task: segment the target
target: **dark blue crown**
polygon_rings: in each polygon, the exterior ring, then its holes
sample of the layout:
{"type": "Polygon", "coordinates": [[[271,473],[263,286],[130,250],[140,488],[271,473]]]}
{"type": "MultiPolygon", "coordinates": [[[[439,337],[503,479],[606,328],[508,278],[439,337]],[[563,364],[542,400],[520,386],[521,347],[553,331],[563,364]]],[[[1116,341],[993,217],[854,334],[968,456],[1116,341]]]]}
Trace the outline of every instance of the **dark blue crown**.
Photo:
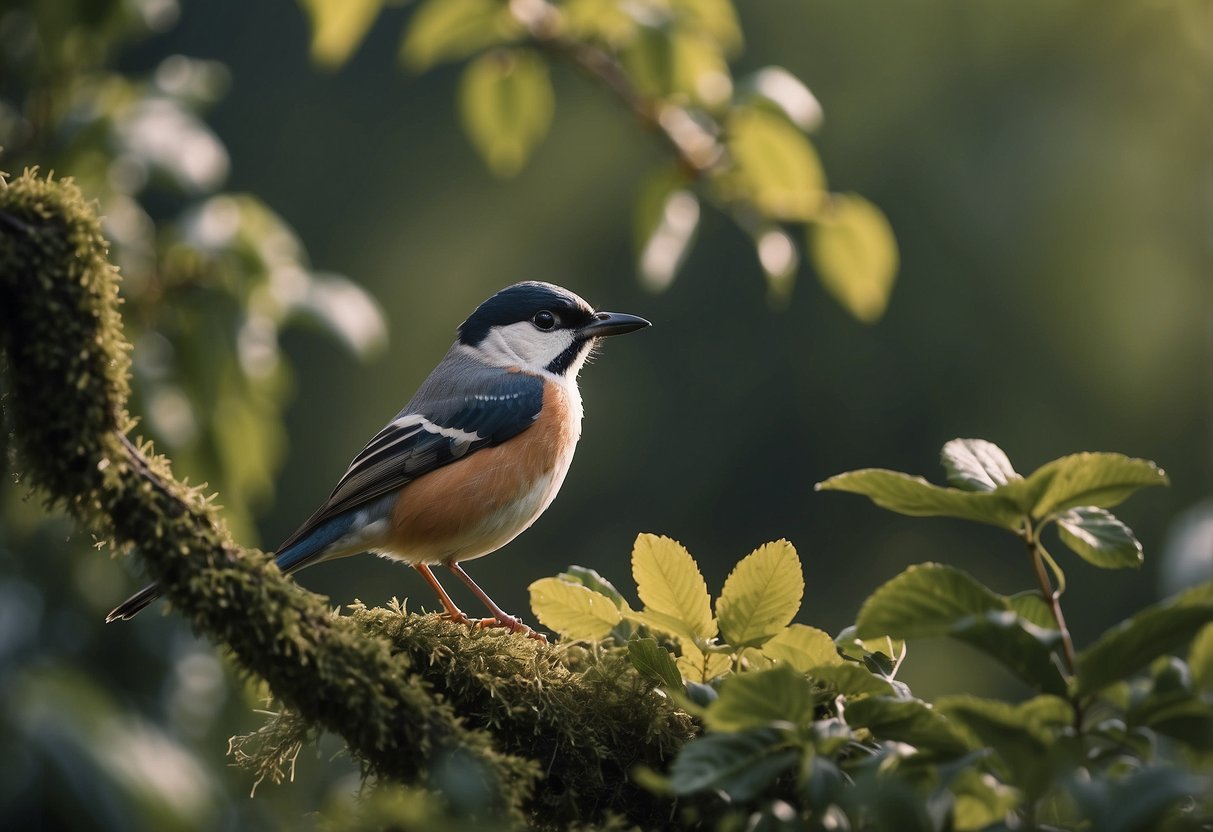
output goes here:
{"type": "Polygon", "coordinates": [[[562,327],[577,327],[589,322],[593,317],[594,311],[585,301],[568,291],[552,284],[535,281],[528,281],[512,285],[500,291],[482,303],[459,327],[459,339],[461,343],[472,346],[479,344],[493,327],[531,320],[538,311],[547,310],[557,314],[562,327]]]}

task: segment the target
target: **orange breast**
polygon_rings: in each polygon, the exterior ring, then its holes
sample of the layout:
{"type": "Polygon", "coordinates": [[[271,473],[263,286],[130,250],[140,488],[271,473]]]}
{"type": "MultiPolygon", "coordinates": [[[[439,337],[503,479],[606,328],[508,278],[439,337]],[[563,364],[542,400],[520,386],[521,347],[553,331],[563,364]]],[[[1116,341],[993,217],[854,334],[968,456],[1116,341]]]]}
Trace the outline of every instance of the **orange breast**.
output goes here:
{"type": "Polygon", "coordinates": [[[555,496],[567,470],[578,435],[578,425],[566,393],[558,384],[545,379],[543,408],[535,424],[498,446],[482,449],[417,479],[403,487],[392,515],[390,539],[383,553],[412,562],[437,563],[476,557],[498,549],[534,522],[555,496]]]}

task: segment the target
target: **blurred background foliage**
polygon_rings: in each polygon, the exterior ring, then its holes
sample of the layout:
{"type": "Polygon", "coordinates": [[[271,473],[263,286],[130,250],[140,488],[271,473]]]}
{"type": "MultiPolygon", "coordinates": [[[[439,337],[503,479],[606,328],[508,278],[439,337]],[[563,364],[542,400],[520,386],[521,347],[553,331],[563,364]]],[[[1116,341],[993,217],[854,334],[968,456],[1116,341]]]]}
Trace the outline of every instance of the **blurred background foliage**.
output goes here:
{"type": "MultiPolygon", "coordinates": [[[[1213,202],[1213,10],[1204,0],[854,3],[778,0],[738,7],[735,25],[680,39],[670,17],[601,28],[608,2],[568,3],[600,23],[593,41],[623,57],[641,96],[732,126],[732,159],[769,158],[768,134],[795,135],[799,164],[843,195],[805,207],[803,192],[765,208],[752,172],[698,173],[674,162],[669,133],[573,60],[540,61],[500,17],[488,29],[512,45],[462,62],[441,62],[490,43],[475,27],[453,52],[414,34],[437,6],[350,2],[334,24],[318,0],[298,6],[164,0],[2,0],[0,17],[0,169],[34,165],[75,177],[100,203],[121,269],[141,426],[192,480],[211,483],[239,540],[273,546],[313,509],[366,437],[397,410],[448,346],[456,324],[484,297],[515,279],[552,279],[607,307],[645,315],[657,325],[636,342],[614,344],[583,380],[588,416],[578,461],[554,509],[507,550],[474,566],[507,609],[525,610],[527,584],[579,562],[619,582],[636,532],[668,533],[695,551],[710,586],[758,542],[787,536],[802,553],[808,586],[799,619],[837,634],[870,590],[911,563],[944,558],[1001,591],[1018,586],[1022,552],[990,530],[930,520],[916,522],[811,492],[814,481],[864,464],[933,473],[935,448],[957,434],[990,437],[1027,466],[1079,449],[1110,449],[1160,461],[1174,487],[1141,496],[1124,513],[1149,553],[1141,578],[1089,570],[1066,610],[1079,645],[1130,611],[1213,571],[1210,347],[1213,202]],[[850,212],[871,228],[886,214],[899,242],[875,265],[846,259],[857,250],[832,234],[850,212]],[[900,270],[888,307],[848,297],[832,274],[890,274],[900,270]],[[805,82],[801,105],[753,102],[764,80],[805,82]],[[494,115],[492,90],[505,82],[521,104],[494,115]],[[701,72],[724,76],[723,86],[694,87],[701,72]],[[746,125],[758,124],[757,151],[745,151],[746,125]],[[653,239],[667,240],[664,258],[644,257],[653,239]]],[[[294,787],[263,784],[250,802],[248,775],[226,767],[225,738],[256,728],[260,691],[232,677],[223,658],[170,616],[105,627],[101,618],[139,582],[62,521],[47,518],[18,482],[0,483],[0,818],[34,828],[257,828],[348,799],[358,781],[350,763],[304,752],[294,787]]],[[[966,648],[933,643],[915,646],[901,673],[918,695],[1016,693],[1016,682],[966,648]]],[[[416,577],[370,557],[309,569],[300,582],[340,603],[408,595],[431,605],[416,577]]],[[[517,22],[543,4],[511,4],[517,22]]]]}

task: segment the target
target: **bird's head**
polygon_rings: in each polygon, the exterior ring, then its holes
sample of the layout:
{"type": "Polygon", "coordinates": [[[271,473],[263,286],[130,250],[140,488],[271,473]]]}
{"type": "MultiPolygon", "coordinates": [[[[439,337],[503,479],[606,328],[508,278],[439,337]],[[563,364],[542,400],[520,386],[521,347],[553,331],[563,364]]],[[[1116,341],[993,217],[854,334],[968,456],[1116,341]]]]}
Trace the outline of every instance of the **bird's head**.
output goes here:
{"type": "Polygon", "coordinates": [[[535,373],[548,373],[573,379],[600,338],[634,331],[651,325],[648,321],[633,315],[597,311],[578,295],[553,284],[532,281],[514,284],[502,290],[485,301],[459,326],[459,342],[483,361],[496,366],[517,367],[535,373]]]}

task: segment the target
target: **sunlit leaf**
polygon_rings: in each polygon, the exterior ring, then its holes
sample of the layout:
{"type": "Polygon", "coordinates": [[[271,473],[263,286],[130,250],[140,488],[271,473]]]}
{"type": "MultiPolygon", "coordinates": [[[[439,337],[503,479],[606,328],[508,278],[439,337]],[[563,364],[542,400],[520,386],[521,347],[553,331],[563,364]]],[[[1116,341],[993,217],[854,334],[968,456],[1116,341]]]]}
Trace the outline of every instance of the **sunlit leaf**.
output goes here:
{"type": "Polygon", "coordinates": [[[735,647],[760,644],[786,627],[799,609],[804,590],[804,580],[800,561],[792,544],[784,539],[761,546],[741,560],[726,579],[722,592],[716,603],[716,611],[721,633],[728,642],[735,647]]]}
{"type": "Polygon", "coordinates": [[[1108,630],[1092,645],[1078,655],[1076,695],[1083,696],[1093,693],[1112,683],[1128,677],[1159,656],[1172,651],[1191,639],[1213,619],[1213,582],[1207,582],[1147,608],[1108,630]]]}
{"type": "Polygon", "coordinates": [[[344,63],[365,37],[383,5],[383,0],[300,0],[308,13],[312,28],[311,56],[314,61],[327,67],[337,67],[344,63]]]}
{"type": "MultiPolygon", "coordinates": [[[[793,624],[778,633],[763,644],[762,651],[765,655],[777,661],[783,662],[803,673],[813,668],[843,663],[832,638],[825,632],[816,628],[799,624],[793,624]]],[[[722,619],[721,625],[723,631],[724,625],[722,619]]]]}
{"type": "Polygon", "coordinates": [[[359,285],[343,277],[335,275],[315,275],[307,286],[294,309],[316,320],[327,332],[337,337],[353,354],[366,358],[376,354],[386,346],[388,337],[387,323],[382,309],[374,297],[359,285]]]}
{"type": "Polygon", "coordinates": [[[622,595],[610,581],[591,568],[579,566],[572,566],[557,577],[567,582],[580,584],[597,593],[607,597],[620,609],[628,608],[627,602],[622,595]]]}
{"type": "Polygon", "coordinates": [[[958,621],[967,617],[1009,610],[1006,599],[985,587],[965,572],[942,564],[926,563],[912,566],[874,591],[861,607],[856,624],[857,633],[860,637],[887,634],[900,638],[932,637],[944,634],[958,621]]]}
{"type": "Polygon", "coordinates": [[[771,669],[738,674],[727,677],[721,685],[717,701],[711,705],[705,715],[705,721],[712,730],[735,731],[785,722],[804,726],[812,722],[816,700],[810,682],[800,673],[786,665],[778,665],[771,669]]]}
{"type": "Polygon", "coordinates": [[[592,591],[584,586],[549,577],[534,582],[529,587],[531,607],[540,623],[568,638],[582,640],[594,640],[604,638],[621,619],[620,612],[611,599],[592,591]]]}
{"type": "Polygon", "coordinates": [[[660,171],[641,188],[634,211],[634,242],[640,276],[646,287],[660,292],[670,285],[685,260],[699,224],[700,212],[699,203],[693,192],[686,187],[688,179],[682,170],[660,171]]]}
{"type": "Polygon", "coordinates": [[[874,204],[855,194],[833,195],[815,216],[808,230],[808,250],[822,284],[836,300],[856,318],[870,324],[880,319],[886,309],[898,269],[898,249],[892,229],[886,217],[874,204]]]}
{"type": "Polygon", "coordinates": [[[631,663],[644,677],[670,688],[682,689],[682,678],[673,658],[665,648],[660,646],[655,639],[650,638],[632,639],[628,644],[628,652],[631,663]]]}
{"type": "Polygon", "coordinates": [[[670,4],[676,15],[679,28],[699,31],[709,36],[719,47],[727,52],[733,52],[742,46],[742,32],[733,3],[729,0],[670,0],[670,4]]]}
{"type": "Polygon", "coordinates": [[[817,484],[816,489],[844,491],[868,496],[878,506],[910,516],[948,516],[996,525],[1009,529],[1016,529],[1021,521],[1021,514],[1013,501],[997,492],[974,492],[936,486],[919,477],[883,469],[862,469],[837,475],[817,484]]]}
{"type": "Polygon", "coordinates": [[[638,28],[636,17],[630,13],[627,7],[616,0],[566,0],[561,5],[565,27],[569,34],[580,40],[597,40],[609,46],[617,48],[629,43],[636,35],[638,28]]]}
{"type": "Polygon", "coordinates": [[[531,50],[494,50],[472,61],[465,69],[459,91],[460,116],[465,130],[490,169],[499,176],[512,176],[520,170],[536,145],[546,134],[550,126],[555,102],[546,62],[531,50]]]}
{"type": "Polygon", "coordinates": [[[954,439],[945,444],[941,452],[941,460],[947,474],[947,480],[953,486],[967,491],[986,492],[1012,481],[1023,478],[1015,471],[1005,453],[993,443],[980,439],[954,439]]]}
{"type": "Polygon", "coordinates": [[[663,615],[682,623],[694,638],[707,639],[716,636],[718,626],[712,616],[709,597],[704,579],[692,557],[682,545],[666,537],[649,534],[640,534],[634,543],[632,559],[633,576],[641,600],[648,611],[663,615]]]}
{"type": "Polygon", "coordinates": [[[1049,605],[1036,590],[1029,590],[1007,597],[1011,607],[1021,619],[1043,629],[1056,629],[1057,625],[1049,605]]]}
{"type": "Polygon", "coordinates": [[[670,766],[670,787],[677,795],[688,795],[706,791],[724,793],[736,801],[750,800],[796,763],[799,755],[795,748],[790,748],[782,732],[770,727],[736,733],[711,734],[697,738],[683,747],[670,766]]]}
{"type": "Polygon", "coordinates": [[[813,681],[831,688],[842,694],[849,696],[864,695],[892,696],[896,693],[891,683],[858,665],[851,663],[838,663],[811,668],[807,673],[813,681]]]}
{"type": "Polygon", "coordinates": [[[732,666],[731,656],[727,653],[701,651],[691,640],[680,641],[681,654],[675,663],[683,677],[689,681],[705,684],[729,672],[732,666]]]}
{"type": "Polygon", "coordinates": [[[497,0],[425,0],[413,15],[402,46],[401,55],[408,65],[417,70],[423,70],[441,61],[463,58],[491,45],[506,43],[522,34],[521,26],[509,11],[508,5],[497,0]]]}
{"type": "Polygon", "coordinates": [[[726,141],[732,162],[732,166],[718,176],[717,185],[726,199],[748,201],[762,215],[771,219],[809,221],[818,214],[825,196],[825,177],[816,152],[807,138],[781,115],[756,107],[740,107],[731,113],[726,123],[726,141]]]}
{"type": "Polygon", "coordinates": [[[957,733],[943,716],[921,700],[879,696],[871,696],[848,702],[845,711],[846,720],[851,726],[868,728],[878,739],[902,742],[915,746],[921,751],[950,756],[962,754],[969,749],[963,737],[957,733]]]}
{"type": "Polygon", "coordinates": [[[1057,527],[1060,538],[1070,549],[1092,564],[1105,568],[1139,567],[1143,561],[1142,546],[1128,527],[1113,515],[1104,509],[1092,507],[1082,507],[1068,510],[1057,518],[1057,527]]]}
{"type": "Polygon", "coordinates": [[[1074,507],[1091,506],[1109,508],[1118,504],[1140,488],[1170,484],[1166,474],[1152,462],[1113,453],[1088,453],[1070,455],[1046,463],[1021,482],[1013,483],[1004,490],[1017,501],[1023,510],[1039,518],[1074,507]]]}
{"type": "Polygon", "coordinates": [[[1193,686],[1198,690],[1208,693],[1213,693],[1213,623],[1204,626],[1193,640],[1188,657],[1188,664],[1192,677],[1193,686]]]}
{"type": "Polygon", "coordinates": [[[802,81],[782,67],[770,66],[759,70],[741,82],[741,86],[751,95],[758,96],[780,110],[786,118],[803,131],[808,132],[820,125],[822,118],[822,108],[815,96],[802,81]]]}

